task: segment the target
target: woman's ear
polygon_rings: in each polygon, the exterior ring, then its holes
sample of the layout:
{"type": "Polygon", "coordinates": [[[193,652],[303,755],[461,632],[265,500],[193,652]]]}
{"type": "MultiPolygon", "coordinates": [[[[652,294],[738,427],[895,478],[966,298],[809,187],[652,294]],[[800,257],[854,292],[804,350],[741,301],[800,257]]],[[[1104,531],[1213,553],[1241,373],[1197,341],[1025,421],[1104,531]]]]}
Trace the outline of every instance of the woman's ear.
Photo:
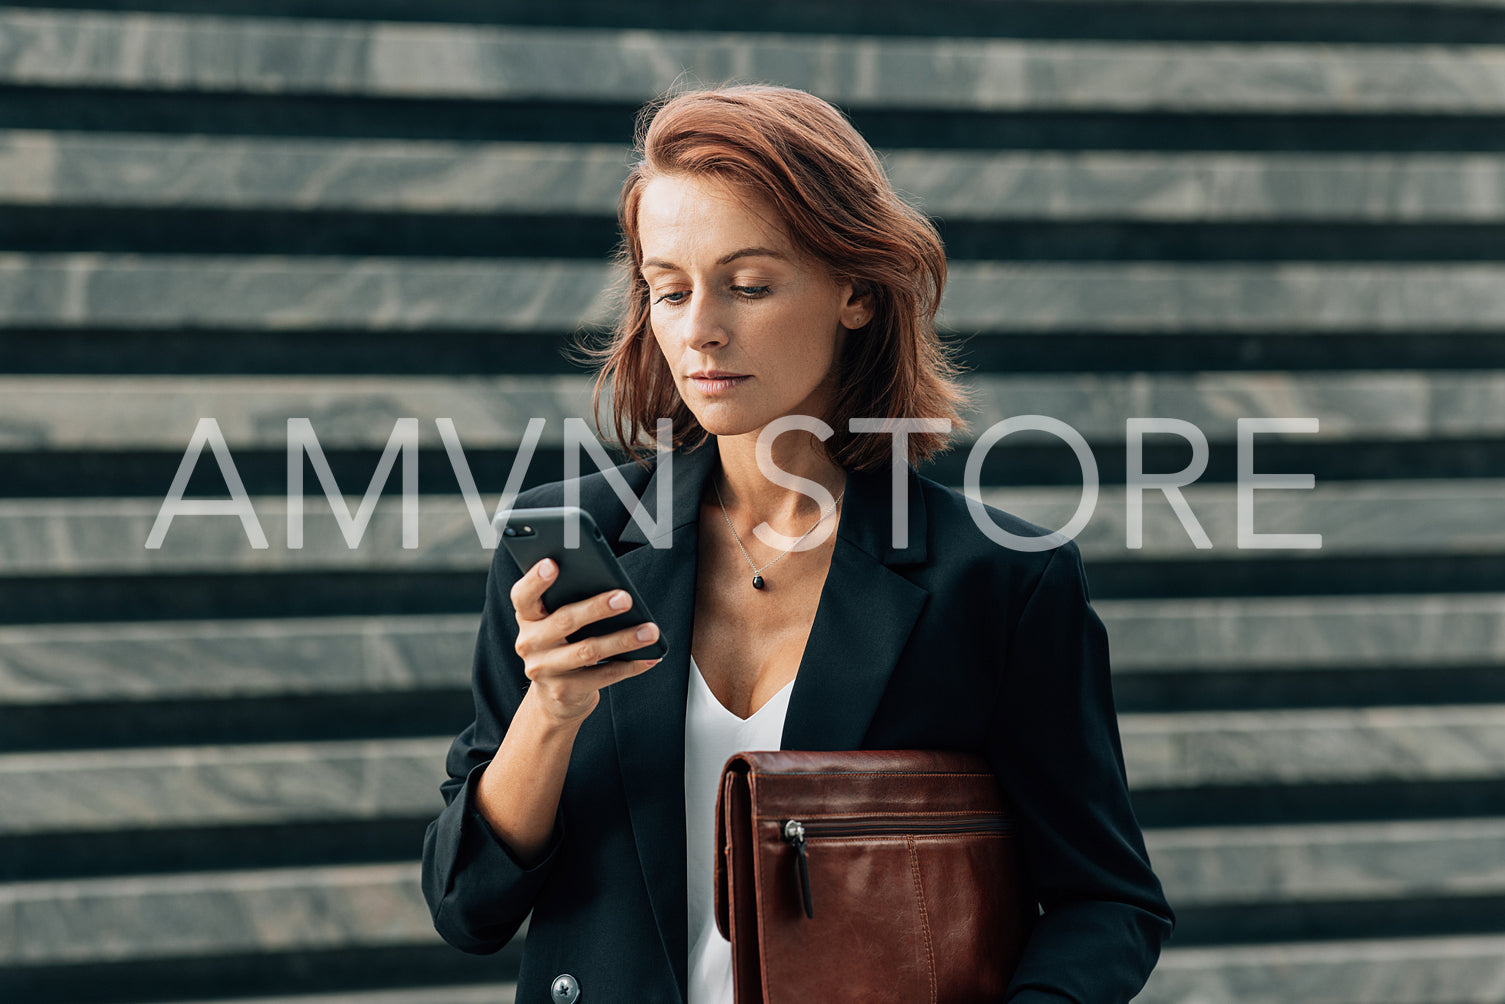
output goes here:
{"type": "Polygon", "coordinates": [[[870,293],[870,287],[865,283],[858,281],[847,284],[845,288],[848,292],[846,301],[842,308],[841,325],[850,330],[857,330],[867,325],[873,318],[873,298],[870,293]]]}

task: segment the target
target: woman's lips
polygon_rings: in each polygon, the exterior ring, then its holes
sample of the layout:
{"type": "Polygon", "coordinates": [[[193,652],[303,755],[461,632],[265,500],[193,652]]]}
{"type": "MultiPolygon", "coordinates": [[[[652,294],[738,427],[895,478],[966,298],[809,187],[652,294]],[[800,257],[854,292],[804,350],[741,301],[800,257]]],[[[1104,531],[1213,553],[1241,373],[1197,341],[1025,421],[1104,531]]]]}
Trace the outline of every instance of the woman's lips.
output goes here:
{"type": "Polygon", "coordinates": [[[729,391],[740,385],[752,377],[749,376],[715,378],[697,377],[691,377],[692,384],[703,394],[717,394],[729,391]]]}

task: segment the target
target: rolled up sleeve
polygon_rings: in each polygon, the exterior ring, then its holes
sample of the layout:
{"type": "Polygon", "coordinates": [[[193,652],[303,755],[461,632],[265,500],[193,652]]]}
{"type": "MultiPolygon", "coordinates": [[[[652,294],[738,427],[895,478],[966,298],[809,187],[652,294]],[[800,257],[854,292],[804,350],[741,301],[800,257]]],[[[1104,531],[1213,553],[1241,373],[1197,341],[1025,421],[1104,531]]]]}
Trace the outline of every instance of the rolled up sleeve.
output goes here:
{"type": "Polygon", "coordinates": [[[516,623],[509,592],[520,572],[505,551],[499,547],[492,564],[471,675],[476,719],[453,741],[446,762],[448,778],[440,785],[446,806],[426,830],[423,846],[421,883],[436,929],[447,942],[472,954],[496,952],[516,934],[556,861],[565,838],[562,814],[557,814],[545,853],[537,862],[525,866],[488,825],[477,809],[477,785],[499,746],[525,690],[526,678],[514,648],[516,623]]]}

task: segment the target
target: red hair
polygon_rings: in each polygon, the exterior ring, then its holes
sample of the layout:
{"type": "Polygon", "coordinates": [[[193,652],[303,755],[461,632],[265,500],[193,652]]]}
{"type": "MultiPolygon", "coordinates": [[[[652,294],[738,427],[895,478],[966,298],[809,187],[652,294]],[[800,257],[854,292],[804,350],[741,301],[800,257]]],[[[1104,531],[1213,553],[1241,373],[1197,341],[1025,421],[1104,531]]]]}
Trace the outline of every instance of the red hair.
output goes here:
{"type": "MultiPolygon", "coordinates": [[[[833,415],[823,417],[835,430],[823,447],[834,462],[849,469],[870,469],[892,462],[888,436],[848,432],[850,417],[945,418],[956,432],[968,427],[957,412],[970,402],[958,368],[933,325],[948,272],[943,246],[929,219],[899,199],[874,151],[841,112],[823,100],[800,90],[762,85],[741,85],[682,93],[650,103],[639,113],[635,147],[640,157],[624,183],[617,207],[622,238],[617,257],[625,287],[625,307],[606,345],[583,348],[586,361],[599,365],[592,398],[598,424],[602,390],[611,386],[615,438],[629,456],[641,462],[652,449],[658,416],[673,418],[675,447],[703,442],[707,435],[681,397],[650,329],[648,285],[639,271],[643,259],[636,218],[643,188],[650,179],[666,175],[711,176],[763,198],[776,210],[793,244],[868,299],[872,317],[863,328],[850,332],[838,367],[833,415]]],[[[917,464],[948,448],[949,433],[911,433],[908,460],[917,464]]]]}

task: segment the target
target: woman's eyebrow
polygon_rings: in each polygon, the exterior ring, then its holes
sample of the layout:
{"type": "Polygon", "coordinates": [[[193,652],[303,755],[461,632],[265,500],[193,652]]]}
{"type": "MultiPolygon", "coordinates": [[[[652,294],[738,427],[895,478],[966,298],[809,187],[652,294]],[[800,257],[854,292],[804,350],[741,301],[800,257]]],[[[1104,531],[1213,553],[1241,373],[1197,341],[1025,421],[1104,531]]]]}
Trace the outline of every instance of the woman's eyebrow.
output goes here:
{"type": "MultiPolygon", "coordinates": [[[[775,249],[764,247],[747,247],[732,252],[717,260],[716,265],[725,265],[742,258],[751,257],[768,257],[784,261],[790,261],[789,255],[775,249]]],[[[678,270],[678,266],[662,259],[652,258],[644,260],[640,269],[657,268],[668,270],[678,270]]]]}
{"type": "Polygon", "coordinates": [[[744,257],[769,257],[781,260],[788,261],[788,256],[777,250],[764,247],[748,247],[733,252],[720,259],[716,264],[724,265],[744,257]]]}

